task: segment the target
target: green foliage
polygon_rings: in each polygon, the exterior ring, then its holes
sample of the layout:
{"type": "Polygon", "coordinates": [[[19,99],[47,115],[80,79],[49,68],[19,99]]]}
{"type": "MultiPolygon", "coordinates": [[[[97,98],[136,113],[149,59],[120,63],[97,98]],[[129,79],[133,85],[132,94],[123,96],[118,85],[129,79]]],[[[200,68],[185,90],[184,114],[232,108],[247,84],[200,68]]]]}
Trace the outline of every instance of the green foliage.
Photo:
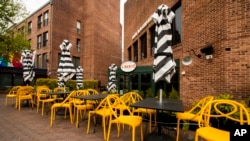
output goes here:
{"type": "Polygon", "coordinates": [[[144,97],[154,97],[153,92],[151,87],[149,87],[146,91],[146,96],[144,97]]]}
{"type": "Polygon", "coordinates": [[[172,90],[169,94],[169,98],[172,99],[179,99],[179,94],[172,85],[172,90]]]}
{"type": "Polygon", "coordinates": [[[11,54],[18,53],[25,49],[30,49],[30,45],[29,41],[26,40],[26,38],[25,29],[27,27],[24,27],[20,30],[15,28],[17,22],[18,22],[26,16],[28,15],[27,11],[24,6],[22,2],[19,0],[2,0],[0,6],[0,55],[4,55],[8,59],[11,54]]]}
{"type": "MultiPolygon", "coordinates": [[[[45,78],[38,78],[36,81],[36,85],[38,86],[45,85],[49,87],[50,89],[54,89],[54,88],[58,87],[58,81],[57,79],[45,78]]],[[[87,89],[89,88],[98,89],[98,85],[99,81],[97,80],[84,80],[84,88],[79,88],[82,89],[87,89]]],[[[70,90],[76,90],[76,80],[70,80],[66,82],[66,87],[70,90]]]]}

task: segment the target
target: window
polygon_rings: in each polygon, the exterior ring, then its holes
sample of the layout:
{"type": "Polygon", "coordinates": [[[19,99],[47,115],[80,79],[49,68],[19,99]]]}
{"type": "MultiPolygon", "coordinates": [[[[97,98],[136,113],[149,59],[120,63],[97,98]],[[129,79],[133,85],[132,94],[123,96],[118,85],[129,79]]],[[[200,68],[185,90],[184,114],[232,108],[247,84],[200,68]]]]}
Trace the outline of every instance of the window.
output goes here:
{"type": "Polygon", "coordinates": [[[43,69],[47,69],[47,53],[44,53],[42,56],[42,67],[43,69]]]}
{"type": "Polygon", "coordinates": [[[150,31],[151,40],[150,38],[150,44],[151,50],[150,48],[151,52],[150,53],[152,57],[154,55],[155,41],[155,37],[154,39],[155,35],[155,24],[149,29],[150,31]]]}
{"type": "Polygon", "coordinates": [[[37,37],[37,49],[40,49],[42,46],[42,37],[43,36],[39,35],[37,37]]]}
{"type": "Polygon", "coordinates": [[[37,21],[38,25],[38,29],[40,29],[42,26],[42,15],[41,15],[39,16],[38,17],[38,23],[37,21]]]}
{"type": "Polygon", "coordinates": [[[76,42],[76,48],[77,52],[80,52],[80,39],[77,39],[76,42]]]}
{"type": "Polygon", "coordinates": [[[28,33],[31,34],[32,30],[32,22],[29,22],[28,25],[28,33]]]}
{"type": "Polygon", "coordinates": [[[146,58],[147,58],[147,35],[146,34],[148,33],[144,33],[141,37],[140,39],[141,45],[141,60],[142,60],[146,58]]]}
{"type": "Polygon", "coordinates": [[[72,59],[72,63],[73,63],[75,68],[77,68],[80,64],[80,57],[77,57],[73,56],[72,59]]]}
{"type": "Polygon", "coordinates": [[[81,22],[79,21],[77,21],[77,33],[80,34],[81,24],[81,22]]]}
{"type": "Polygon", "coordinates": [[[42,55],[37,55],[37,63],[36,67],[38,68],[42,68],[42,55]]]}
{"type": "Polygon", "coordinates": [[[48,25],[48,12],[47,10],[44,14],[44,21],[43,25],[46,26],[48,25]]]}
{"type": "Polygon", "coordinates": [[[172,45],[177,45],[175,44],[181,43],[182,31],[181,27],[182,23],[181,18],[181,10],[182,12],[181,5],[181,1],[179,1],[172,9],[175,14],[175,17],[172,24],[172,34],[173,36],[172,41],[172,45]]]}
{"type": "Polygon", "coordinates": [[[134,62],[138,62],[138,41],[137,41],[133,44],[134,52],[134,62]]]}
{"type": "Polygon", "coordinates": [[[47,46],[48,44],[48,32],[44,32],[43,35],[43,46],[47,46]]]}
{"type": "Polygon", "coordinates": [[[131,62],[132,58],[132,54],[131,47],[129,47],[128,50],[128,58],[131,62]]]}

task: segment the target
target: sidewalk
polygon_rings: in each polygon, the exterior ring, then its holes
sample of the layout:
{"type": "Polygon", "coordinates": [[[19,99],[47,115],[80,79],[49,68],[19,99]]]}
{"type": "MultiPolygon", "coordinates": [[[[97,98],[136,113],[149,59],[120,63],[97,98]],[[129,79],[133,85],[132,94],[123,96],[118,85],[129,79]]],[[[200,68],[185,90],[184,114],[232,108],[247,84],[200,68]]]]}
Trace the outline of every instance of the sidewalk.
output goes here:
{"type": "MultiPolygon", "coordinates": [[[[29,107],[22,107],[20,112],[13,107],[12,102],[10,98],[6,107],[4,106],[5,102],[5,94],[0,94],[0,141],[80,141],[84,140],[91,141],[103,141],[103,131],[100,124],[96,125],[95,133],[86,134],[87,120],[80,122],[80,127],[76,129],[75,124],[71,124],[69,118],[64,119],[64,116],[57,116],[54,122],[52,127],[49,126],[50,120],[50,115],[45,114],[43,118],[41,115],[41,110],[36,114],[36,107],[33,108],[29,107]]],[[[131,137],[131,132],[126,126],[124,130],[121,130],[121,135],[118,139],[117,135],[117,131],[116,126],[112,126],[110,141],[130,141],[131,137]]],[[[187,132],[182,132],[181,141],[194,141],[194,131],[185,131],[187,132]]],[[[171,131],[165,133],[170,133],[170,139],[175,141],[175,135],[171,131]]],[[[140,139],[139,127],[136,132],[137,136],[136,137],[136,141],[140,139]]],[[[147,123],[144,123],[145,128],[147,123]]],[[[93,128],[93,122],[91,125],[93,128]]],[[[156,139],[152,141],[157,141],[156,139]]]]}

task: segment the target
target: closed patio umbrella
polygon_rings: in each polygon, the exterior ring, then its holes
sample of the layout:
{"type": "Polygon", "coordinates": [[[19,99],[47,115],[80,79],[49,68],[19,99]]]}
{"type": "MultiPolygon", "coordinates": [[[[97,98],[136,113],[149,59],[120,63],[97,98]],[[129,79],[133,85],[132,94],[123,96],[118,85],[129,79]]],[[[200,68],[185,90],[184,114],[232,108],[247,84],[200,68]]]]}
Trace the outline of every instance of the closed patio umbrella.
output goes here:
{"type": "Polygon", "coordinates": [[[152,16],[152,18],[156,25],[155,28],[155,40],[154,59],[153,63],[154,75],[154,81],[157,82],[161,80],[165,81],[170,84],[171,79],[175,72],[175,68],[176,64],[173,58],[172,50],[171,46],[172,42],[172,38],[171,25],[173,19],[175,15],[166,5],[162,4],[157,9],[152,16]]]}
{"type": "Polygon", "coordinates": [[[115,64],[111,64],[111,66],[109,68],[109,72],[108,85],[107,86],[108,92],[115,91],[117,90],[116,81],[116,74],[117,66],[115,64]]]}
{"type": "MultiPolygon", "coordinates": [[[[167,5],[161,4],[157,9],[154,13],[153,12],[152,18],[156,25],[155,28],[155,40],[154,59],[153,64],[154,78],[154,82],[156,83],[160,81],[165,81],[170,84],[171,79],[175,72],[175,68],[176,64],[173,58],[173,52],[171,47],[172,41],[172,37],[171,24],[173,19],[175,15],[168,7],[167,5]]],[[[160,84],[160,90],[159,101],[161,104],[162,100],[162,84],[160,84]]]]}
{"type": "Polygon", "coordinates": [[[29,85],[32,80],[33,80],[35,76],[35,72],[33,70],[34,61],[35,57],[36,51],[32,51],[34,52],[32,54],[31,50],[24,50],[21,55],[21,59],[20,60],[23,67],[23,75],[24,83],[25,85],[29,85]]]}
{"type": "Polygon", "coordinates": [[[78,66],[76,69],[76,88],[78,89],[83,87],[83,71],[84,71],[82,67],[83,66],[78,66]]]}
{"type": "Polygon", "coordinates": [[[61,50],[61,56],[59,62],[60,60],[57,72],[58,78],[58,86],[61,87],[65,87],[65,83],[75,75],[76,71],[72,62],[72,60],[70,54],[70,49],[72,46],[72,44],[67,40],[63,40],[63,43],[59,46],[61,50]]]}

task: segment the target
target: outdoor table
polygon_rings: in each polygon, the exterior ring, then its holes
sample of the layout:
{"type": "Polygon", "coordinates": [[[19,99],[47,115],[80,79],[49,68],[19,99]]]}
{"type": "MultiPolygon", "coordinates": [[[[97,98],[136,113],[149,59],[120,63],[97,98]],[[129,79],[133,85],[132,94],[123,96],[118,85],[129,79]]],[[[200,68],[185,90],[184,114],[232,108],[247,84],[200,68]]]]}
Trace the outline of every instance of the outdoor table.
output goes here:
{"type": "Polygon", "coordinates": [[[46,92],[42,94],[53,95],[60,95],[64,97],[64,100],[68,94],[72,92],[70,91],[60,91],[56,92],[52,91],[50,92],[46,92]]]}
{"type": "MultiPolygon", "coordinates": [[[[140,108],[155,109],[157,111],[157,115],[159,115],[159,111],[163,111],[178,112],[184,112],[184,109],[183,104],[181,100],[173,99],[162,99],[162,103],[161,104],[158,98],[147,98],[135,103],[129,106],[132,106],[130,107],[140,108]]],[[[158,122],[157,124],[158,132],[158,136],[161,136],[161,131],[162,127],[161,123],[158,122]]]]}

